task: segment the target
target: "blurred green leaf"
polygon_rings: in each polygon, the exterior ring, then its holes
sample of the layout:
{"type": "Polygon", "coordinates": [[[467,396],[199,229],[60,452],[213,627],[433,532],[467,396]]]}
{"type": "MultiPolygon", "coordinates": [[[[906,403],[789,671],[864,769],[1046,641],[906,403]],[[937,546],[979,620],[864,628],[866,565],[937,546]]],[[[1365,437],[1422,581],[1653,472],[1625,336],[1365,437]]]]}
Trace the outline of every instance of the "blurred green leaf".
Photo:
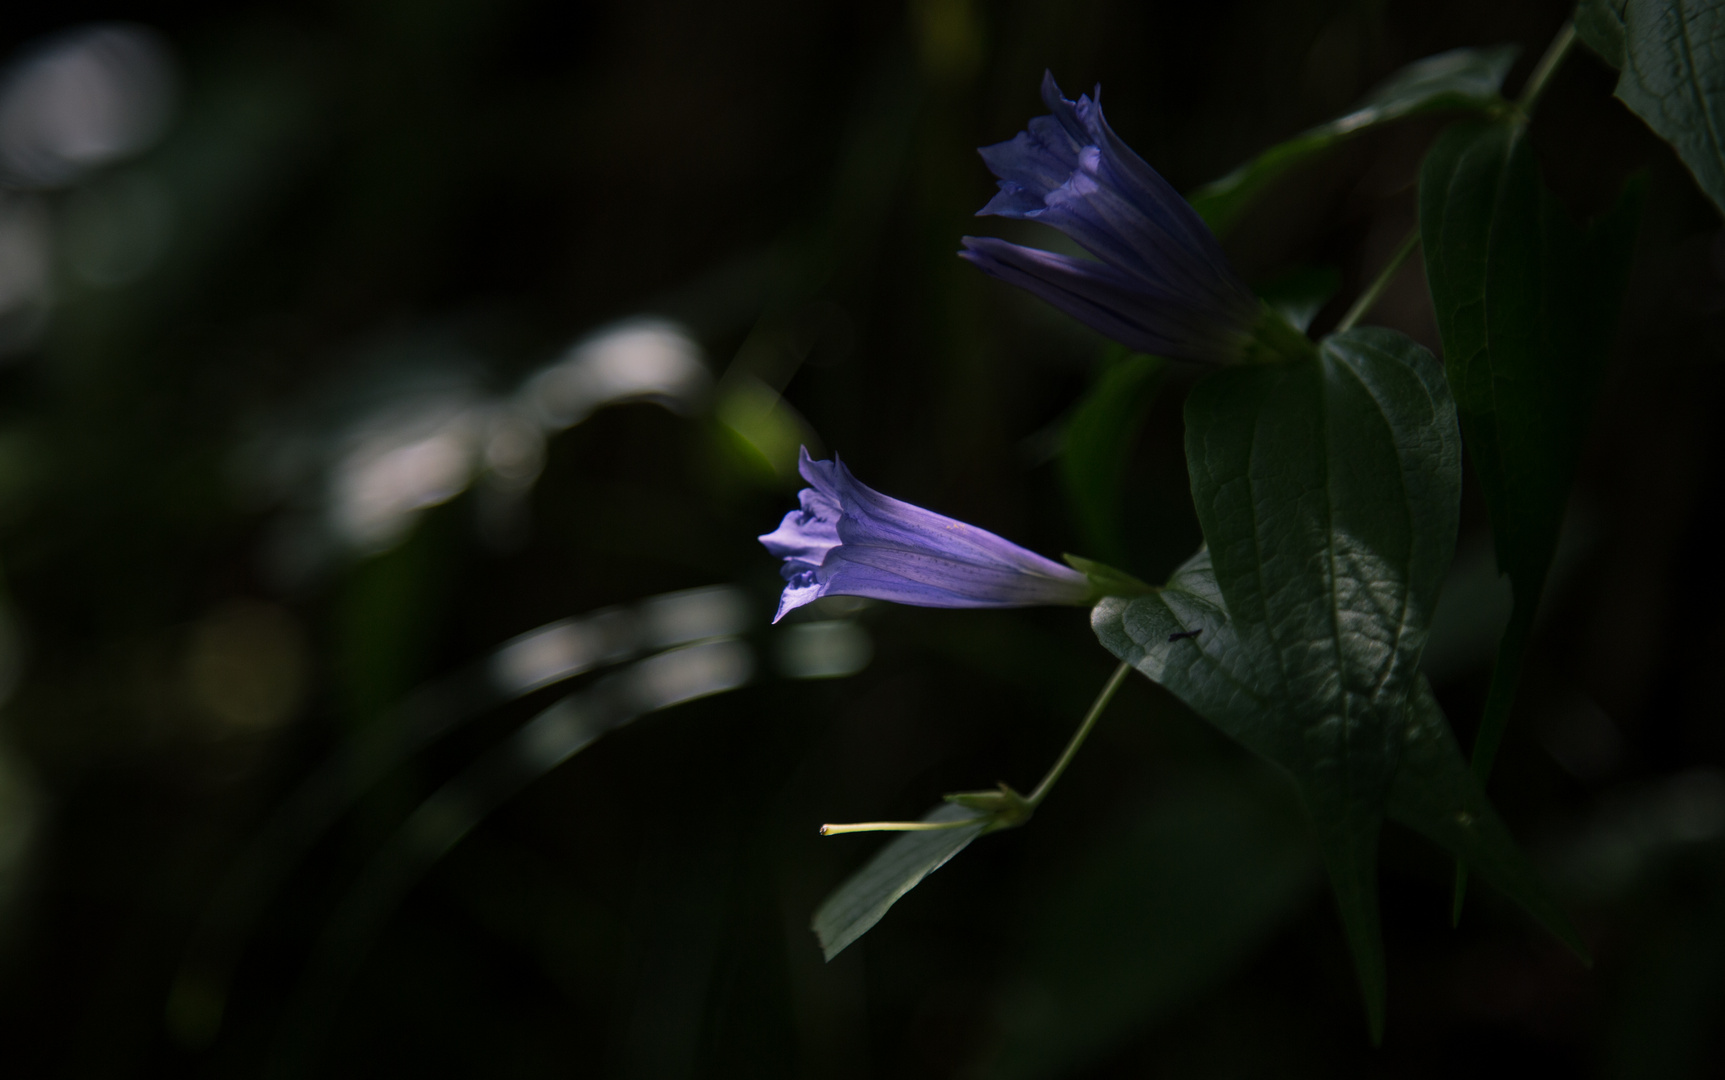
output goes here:
{"type": "Polygon", "coordinates": [[[988,1075],[1010,1080],[1071,1074],[1126,1041],[1141,1027],[1229,976],[1309,895],[1318,871],[1287,785],[1257,763],[1242,758],[1224,769],[1183,770],[1147,805],[1129,812],[1115,829],[1060,865],[1029,904],[1025,917],[1030,929],[1021,980],[1001,1002],[997,1021],[1003,1036],[988,1075]]]}
{"type": "Polygon", "coordinates": [[[1523,655],[1562,524],[1572,478],[1614,335],[1640,209],[1642,186],[1634,184],[1611,213],[1589,227],[1578,226],[1542,184],[1523,120],[1460,124],[1443,135],[1428,154],[1421,176],[1421,227],[1428,279],[1444,348],[1447,373],[1492,523],[1498,570],[1511,578],[1516,605],[1503,638],[1474,752],[1474,771],[1482,782],[1489,773],[1515,694],[1523,655]]]}
{"type": "Polygon", "coordinates": [[[1098,604],[1092,623],[1105,647],[1169,689],[1236,740],[1289,770],[1310,813],[1353,951],[1374,1040],[1382,1037],[1385,981],[1376,892],[1376,847],[1389,788],[1402,748],[1406,708],[1439,586],[1453,554],[1460,490],[1460,439],[1448,390],[1435,357],[1397,332],[1363,327],[1324,339],[1315,361],[1234,368],[1215,373],[1195,387],[1186,405],[1187,455],[1197,512],[1208,544],[1157,596],[1098,604]]]}
{"type": "MultiPolygon", "coordinates": [[[[305,1073],[340,1013],[344,996],[368,954],[414,885],[492,812],[609,733],[651,712],[737,689],[753,677],[754,659],[750,647],[734,637],[719,636],[672,648],[642,660],[542,710],[507,739],[476,758],[421,802],[369,861],[323,928],[289,1012],[281,1037],[283,1076],[305,1073]]],[[[175,994],[189,992],[194,1006],[209,1007],[196,996],[222,987],[194,968],[185,972],[175,994]]]]}
{"type": "Polygon", "coordinates": [[[951,822],[974,820],[975,824],[936,830],[901,833],[888,843],[859,870],[830,894],[813,916],[811,926],[828,961],[872,928],[897,901],[986,831],[990,819],[977,816],[976,811],[954,803],[944,803],[921,818],[925,822],[951,822]]]}
{"type": "Polygon", "coordinates": [[[715,414],[739,456],[755,465],[761,474],[785,482],[796,482],[799,448],[805,445],[819,451],[821,444],[807,421],[771,387],[752,376],[743,375],[726,379],[718,391],[715,414]]]}
{"type": "Polygon", "coordinates": [[[1111,346],[1096,381],[1075,408],[1066,428],[1064,453],[1061,458],[1061,476],[1085,540],[1103,560],[1119,564],[1127,561],[1121,518],[1122,487],[1134,437],[1142,425],[1162,381],[1165,362],[1160,358],[1126,351],[1123,347],[1111,346]]]}
{"type": "Polygon", "coordinates": [[[1518,51],[1514,45],[1480,49],[1457,49],[1413,62],[1382,83],[1349,113],[1306,131],[1267,150],[1228,175],[1197,190],[1189,201],[1216,233],[1224,234],[1235,225],[1247,205],[1263,188],[1298,165],[1367,130],[1408,117],[1444,110],[1486,110],[1503,103],[1501,85],[1518,51]]]}
{"type": "Polygon", "coordinates": [[[1577,34],[1621,73],[1614,94],[1674,148],[1716,206],[1725,213],[1725,1],[1713,0],[1581,0],[1574,14],[1577,34]]]}

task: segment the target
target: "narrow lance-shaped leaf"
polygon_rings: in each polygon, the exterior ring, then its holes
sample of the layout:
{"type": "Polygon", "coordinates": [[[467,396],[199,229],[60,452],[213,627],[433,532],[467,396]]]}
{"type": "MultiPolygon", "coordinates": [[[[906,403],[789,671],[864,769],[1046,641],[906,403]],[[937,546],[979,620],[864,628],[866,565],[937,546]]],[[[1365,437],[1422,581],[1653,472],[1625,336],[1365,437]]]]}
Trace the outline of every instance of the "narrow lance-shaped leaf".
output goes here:
{"type": "Polygon", "coordinates": [[[1075,408],[1067,424],[1060,474],[1088,546],[1102,559],[1121,565],[1126,561],[1121,521],[1122,485],[1134,435],[1142,425],[1162,380],[1164,360],[1112,346],[1097,380],[1075,408]]]}
{"type": "Polygon", "coordinates": [[[1725,3],[1720,0],[1582,0],[1576,11],[1576,29],[1584,41],[1621,72],[1614,94],[1674,148],[1716,206],[1725,213],[1725,3]]]}
{"type": "Polygon", "coordinates": [[[1640,185],[1633,186],[1613,212],[1589,227],[1578,226],[1541,182],[1523,121],[1458,124],[1439,139],[1425,161],[1421,181],[1421,227],[1427,270],[1450,383],[1492,524],[1498,567],[1510,577],[1516,604],[1502,643],[1474,753],[1475,772],[1484,782],[1508,717],[1539,598],[1555,550],[1574,471],[1612,342],[1639,211],[1640,185]]]}
{"type": "Polygon", "coordinates": [[[1197,190],[1189,201],[1216,233],[1225,233],[1235,224],[1249,203],[1260,191],[1289,170],[1366,131],[1407,117],[1444,110],[1485,110],[1502,103],[1499,89],[1518,51],[1513,45],[1484,49],[1459,49],[1422,59],[1398,71],[1369,94],[1366,99],[1347,114],[1313,128],[1271,148],[1224,177],[1197,190]]]}
{"type": "Polygon", "coordinates": [[[1223,370],[1200,382],[1186,403],[1187,453],[1195,505],[1209,546],[1154,597],[1106,601],[1095,609],[1092,623],[1105,647],[1169,689],[1234,738],[1288,770],[1307,808],[1354,954],[1374,1039],[1381,1036],[1386,985],[1376,895],[1376,847],[1386,801],[1405,741],[1406,707],[1439,585],[1453,553],[1459,501],[1460,438],[1443,373],[1432,355],[1396,332],[1357,328],[1324,340],[1314,360],[1223,370]]]}
{"type": "Polygon", "coordinates": [[[813,916],[811,926],[828,961],[872,928],[896,902],[989,829],[990,818],[966,807],[945,802],[920,819],[929,823],[974,822],[949,828],[901,833],[879,850],[866,864],[830,894],[813,916]]]}

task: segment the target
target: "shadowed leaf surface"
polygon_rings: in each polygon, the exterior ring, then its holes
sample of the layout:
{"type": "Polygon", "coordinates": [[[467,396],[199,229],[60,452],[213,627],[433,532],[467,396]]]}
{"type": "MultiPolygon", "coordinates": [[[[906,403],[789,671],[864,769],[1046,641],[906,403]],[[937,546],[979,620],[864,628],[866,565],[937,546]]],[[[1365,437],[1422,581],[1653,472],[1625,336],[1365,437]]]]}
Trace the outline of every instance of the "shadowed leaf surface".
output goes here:
{"type": "MultiPolygon", "coordinates": [[[[1560,531],[1573,475],[1616,329],[1644,185],[1634,183],[1610,214],[1589,226],[1577,225],[1541,182],[1524,121],[1458,124],[1437,141],[1421,169],[1420,212],[1427,274],[1445,354],[1445,367],[1491,520],[1498,568],[1510,577],[1516,603],[1503,639],[1474,750],[1474,769],[1481,782],[1488,776],[1513,704],[1520,668],[1560,531]]],[[[1466,872],[1458,872],[1455,906],[1459,918],[1466,872]]]]}
{"type": "Polygon", "coordinates": [[[1584,41],[1621,72],[1614,94],[1674,148],[1715,206],[1725,212],[1725,4],[1715,0],[1583,0],[1576,11],[1576,29],[1584,41]]]}
{"type": "Polygon", "coordinates": [[[1499,568],[1513,578],[1518,596],[1537,597],[1555,546],[1572,476],[1614,334],[1639,211],[1639,188],[1632,189],[1609,216],[1589,226],[1578,226],[1539,181],[1538,168],[1522,124],[1500,122],[1457,125],[1442,137],[1427,157],[1421,180],[1421,222],[1427,271],[1445,354],[1445,366],[1468,445],[1492,517],[1499,568]]]}
{"type": "Polygon", "coordinates": [[[1187,455],[1196,507],[1209,547],[1177,572],[1164,593],[1125,604],[1108,600],[1096,608],[1092,623],[1104,645],[1245,745],[1289,770],[1310,813],[1356,962],[1374,1037],[1381,1036],[1385,982],[1376,893],[1376,849],[1389,787],[1402,749],[1406,705],[1436,594],[1453,552],[1459,494],[1459,434],[1441,370],[1432,355],[1399,334],[1367,327],[1327,338],[1314,361],[1218,371],[1195,389],[1187,404],[1187,455]]]}

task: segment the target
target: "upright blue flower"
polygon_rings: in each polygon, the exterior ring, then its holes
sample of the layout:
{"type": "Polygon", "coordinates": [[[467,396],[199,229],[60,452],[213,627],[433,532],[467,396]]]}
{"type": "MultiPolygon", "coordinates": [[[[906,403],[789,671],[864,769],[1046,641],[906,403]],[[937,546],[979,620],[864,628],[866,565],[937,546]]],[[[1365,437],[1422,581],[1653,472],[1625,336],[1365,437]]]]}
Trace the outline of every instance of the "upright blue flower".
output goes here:
{"type": "Polygon", "coordinates": [[[858,482],[838,459],[815,462],[803,448],[798,471],[811,486],[799,492],[800,509],[788,513],[777,530],[759,537],[770,553],[785,560],[781,571],[787,582],[775,622],[790,611],[826,595],[853,595],[922,606],[956,608],[1088,604],[1099,598],[1086,575],[1029,551],[992,533],[881,494],[858,482]]]}
{"type": "Polygon", "coordinates": [[[1129,348],[1172,358],[1205,361],[1235,361],[1245,355],[1266,309],[1232,270],[1215,237],[1190,205],[1152,168],[1120,140],[1104,119],[1098,96],[1066,100],[1049,72],[1043,80],[1042,96],[1053,115],[1034,118],[1013,140],[980,149],[984,162],[999,179],[1000,192],[978,213],[1043,222],[1066,234],[1101,261],[1079,259],[987,238],[963,237],[960,255],[991,275],[1021,287],[1129,348]]]}

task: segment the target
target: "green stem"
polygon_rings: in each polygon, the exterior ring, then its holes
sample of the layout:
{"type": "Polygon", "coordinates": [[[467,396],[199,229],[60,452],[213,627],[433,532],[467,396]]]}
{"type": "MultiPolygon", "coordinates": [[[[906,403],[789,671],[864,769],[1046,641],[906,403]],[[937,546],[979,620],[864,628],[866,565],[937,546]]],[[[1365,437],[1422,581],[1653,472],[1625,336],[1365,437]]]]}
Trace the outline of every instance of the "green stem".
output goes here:
{"type": "Polygon", "coordinates": [[[1539,98],[1544,91],[1550,78],[1574,46],[1577,36],[1573,22],[1566,21],[1552,40],[1531,74],[1516,104],[1518,109],[1525,114],[1531,114],[1539,98]]]}
{"type": "MultiPolygon", "coordinates": [[[[1529,598],[1516,595],[1510,621],[1500,641],[1485,706],[1474,744],[1471,765],[1473,774],[1483,788],[1489,776],[1511,712],[1532,630],[1533,618],[1539,595],[1535,591],[1529,598]]],[[[1466,865],[1458,861],[1456,869],[1451,921],[1459,923],[1465,895],[1468,876],[1466,865]]]]}
{"type": "Polygon", "coordinates": [[[989,829],[1012,827],[1022,823],[1045,798],[1086,740],[1097,721],[1131,669],[1129,664],[1122,662],[1105,685],[1059,758],[1028,798],[1021,797],[1003,784],[999,792],[971,792],[948,796],[948,800],[979,811],[979,816],[943,822],[888,821],[822,825],[819,832],[823,835],[881,831],[911,832],[959,828],[975,825],[979,820],[989,820],[989,829]]]}
{"type": "Polygon", "coordinates": [[[1070,763],[1090,733],[1102,713],[1131,669],[1130,663],[1122,662],[1102,689],[1077,731],[1067,745],[1060,757],[1026,800],[1032,809],[1039,806],[1070,763]]]}
{"type": "Polygon", "coordinates": [[[1337,325],[1335,332],[1342,333],[1352,328],[1376,303],[1402,265],[1413,252],[1420,242],[1420,234],[1417,225],[1403,241],[1369,287],[1359,297],[1337,325]]]}

